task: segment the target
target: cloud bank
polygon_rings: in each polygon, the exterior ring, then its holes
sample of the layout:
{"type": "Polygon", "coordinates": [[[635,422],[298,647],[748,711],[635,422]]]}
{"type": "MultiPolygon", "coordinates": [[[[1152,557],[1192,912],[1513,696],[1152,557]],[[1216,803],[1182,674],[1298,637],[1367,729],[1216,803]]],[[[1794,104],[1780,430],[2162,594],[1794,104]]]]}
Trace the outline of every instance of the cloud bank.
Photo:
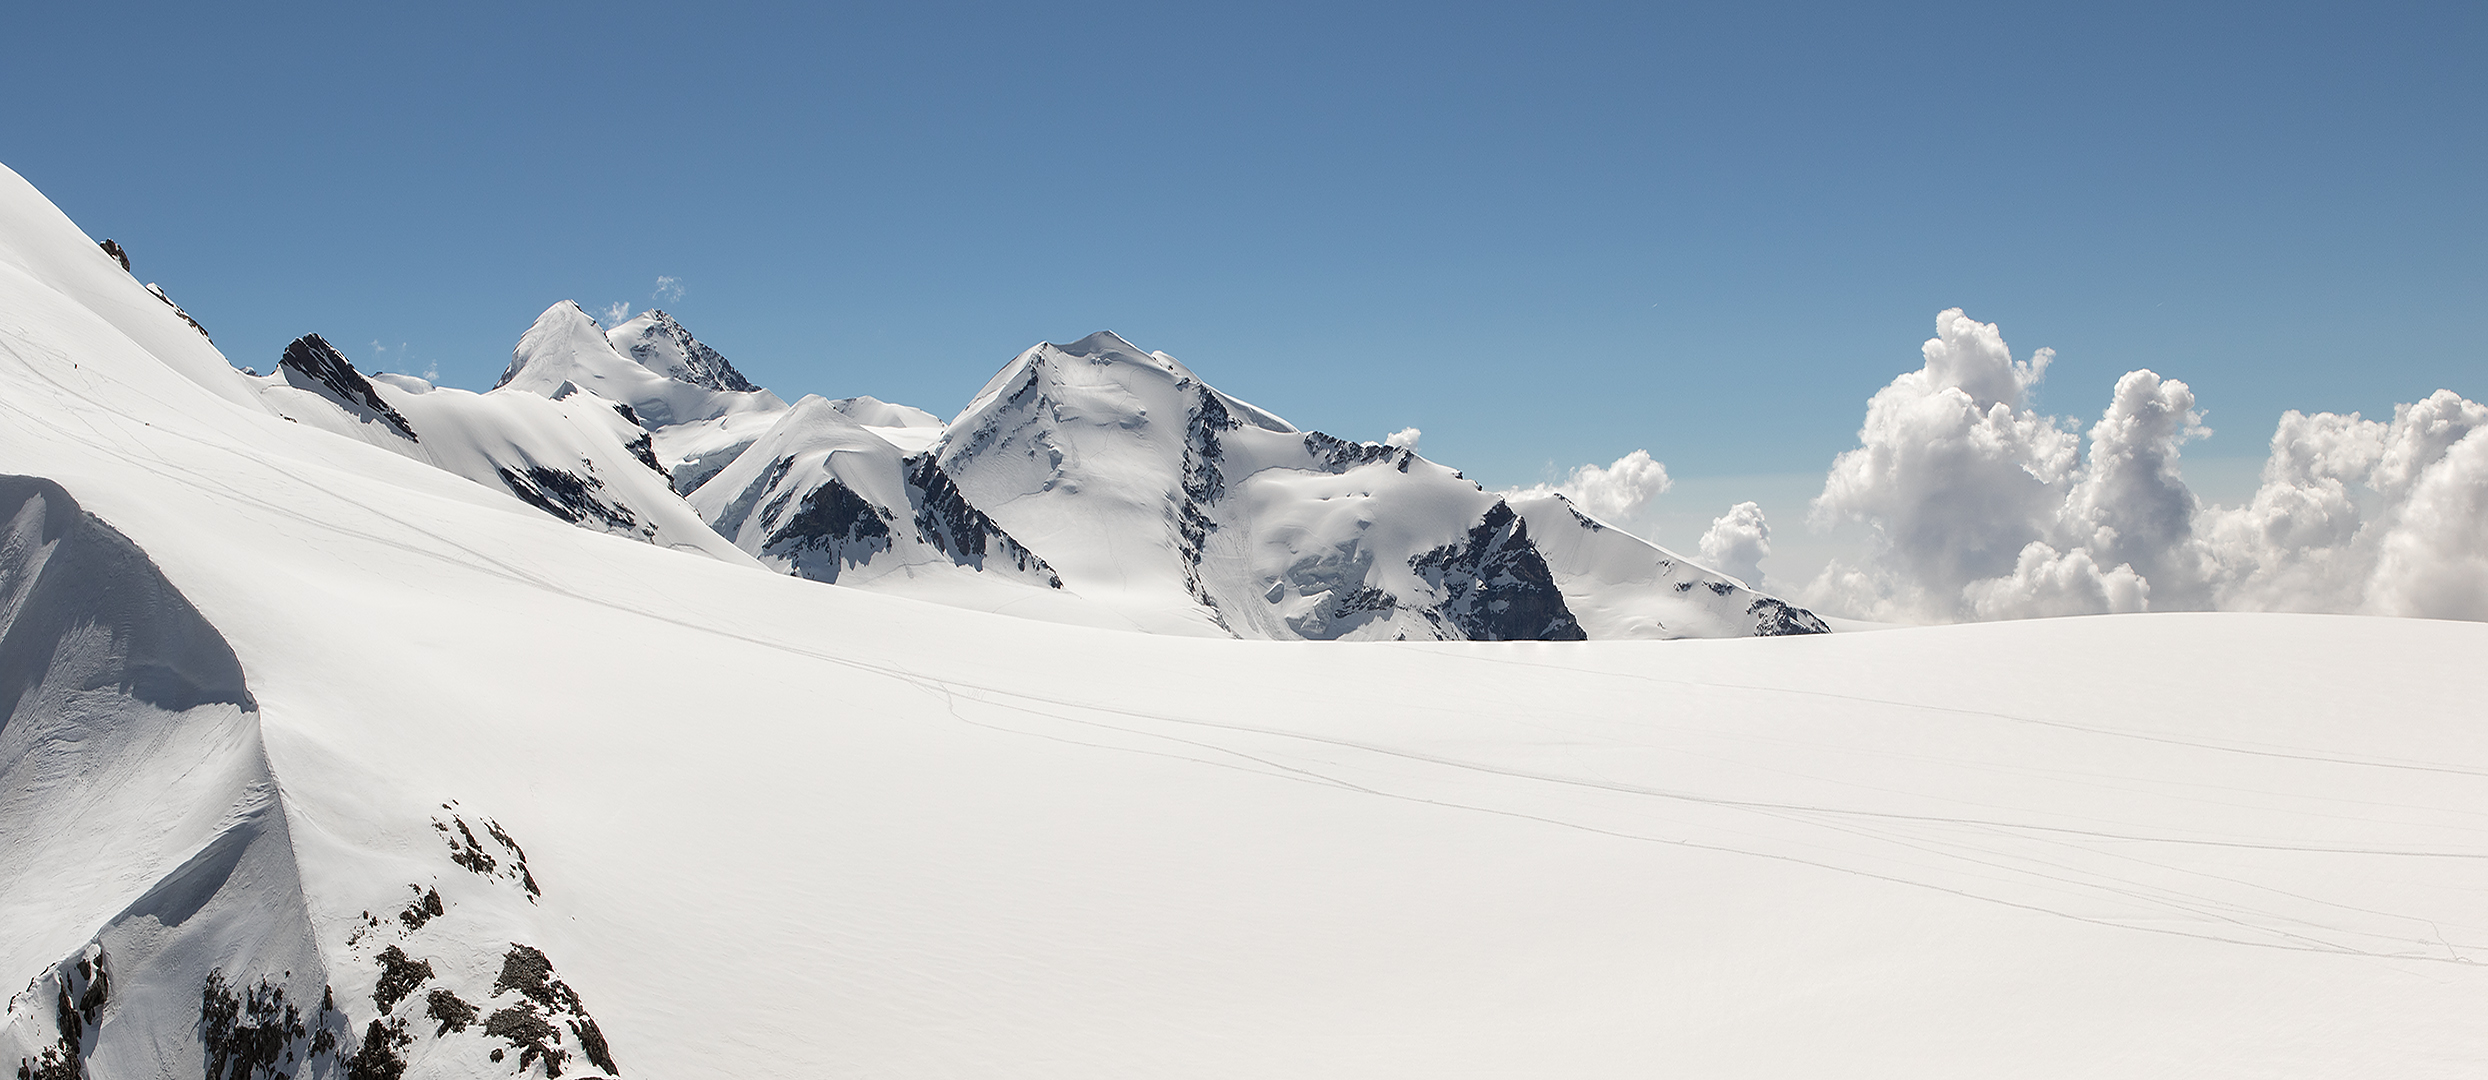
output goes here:
{"type": "MultiPolygon", "coordinates": [[[[1957,309],[1941,313],[1918,370],[1900,375],[1870,400],[1858,447],[1837,457],[1810,512],[1815,525],[1861,524],[1873,536],[1871,548],[1853,560],[1836,560],[1798,594],[1803,601],[1834,613],[1891,621],[1927,622],[2112,612],[2222,609],[2354,612],[2488,620],[2488,408],[2445,390],[2397,408],[2390,422],[2337,414],[2284,414],[2274,434],[2260,489],[2243,507],[2204,506],[2182,479],[2180,448],[2207,433],[2188,385],[2144,369],[2121,376],[2086,440],[2077,423],[2037,413],[2030,400],[2053,355],[2044,348],[2016,362],[1995,324],[1980,324],[1957,309]]],[[[1741,525],[1722,517],[1702,543],[1705,558],[1723,564],[1751,549],[1736,546],[1741,525]]],[[[1756,507],[1751,531],[1767,537],[1756,507]]]]}

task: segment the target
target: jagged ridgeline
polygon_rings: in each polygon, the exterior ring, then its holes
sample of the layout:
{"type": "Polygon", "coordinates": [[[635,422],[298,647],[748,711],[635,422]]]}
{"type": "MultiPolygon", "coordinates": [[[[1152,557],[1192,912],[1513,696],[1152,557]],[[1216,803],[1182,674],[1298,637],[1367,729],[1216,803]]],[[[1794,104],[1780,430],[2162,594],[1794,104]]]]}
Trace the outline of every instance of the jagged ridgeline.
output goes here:
{"type": "Polygon", "coordinates": [[[284,413],[465,475],[570,524],[757,565],[807,579],[1034,617],[1168,633],[1301,640],[1559,640],[1809,634],[1827,629],[1817,617],[1599,521],[1555,494],[1499,495],[1412,451],[1299,430],[1274,414],[1216,390],[1179,362],[1103,332],[1064,346],[1043,342],[1015,358],[952,420],[867,397],[782,401],[661,310],[606,328],[573,302],[552,306],[523,334],[496,388],[479,396],[396,375],[365,376],[316,334],[296,341],[261,391],[284,413]]]}

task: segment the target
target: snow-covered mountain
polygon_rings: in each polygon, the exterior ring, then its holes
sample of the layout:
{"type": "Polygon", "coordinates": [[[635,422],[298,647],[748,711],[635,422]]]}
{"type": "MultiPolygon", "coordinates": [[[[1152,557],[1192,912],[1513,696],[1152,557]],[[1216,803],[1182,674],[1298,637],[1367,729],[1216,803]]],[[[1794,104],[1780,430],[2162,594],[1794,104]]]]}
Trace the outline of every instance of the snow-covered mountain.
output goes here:
{"type": "Polygon", "coordinates": [[[1319,640],[1573,640],[1590,637],[1739,636],[1821,631],[1819,620],[1564,506],[1523,511],[1450,469],[1409,451],[1300,431],[1274,414],[1217,391],[1175,359],[1101,332],[1070,345],[1039,344],[1005,366],[950,425],[933,453],[967,497],[1059,570],[1068,589],[1120,607],[1144,625],[1173,630],[1212,628],[1247,637],[1319,640]],[[1576,599],[1594,613],[1594,628],[1574,610],[1576,599]]]}
{"type": "Polygon", "coordinates": [[[1069,345],[1042,343],[1014,358],[946,425],[925,411],[862,397],[785,406],[662,311],[604,330],[574,302],[549,308],[521,340],[496,395],[521,390],[560,398],[587,390],[621,401],[649,434],[655,459],[709,527],[767,565],[810,580],[903,592],[983,609],[1172,633],[1288,640],[1549,640],[1754,636],[1824,632],[1819,618],[1590,517],[1556,495],[1507,499],[1409,451],[1308,432],[1212,388],[1179,362],[1104,331],[1069,345]],[[998,585],[1038,585],[1064,593],[1040,602],[998,585]]]}
{"type": "MultiPolygon", "coordinates": [[[[246,378],[18,176],[0,169],[0,988],[0,1063],[25,1077],[438,1078],[629,1076],[2014,1076],[2467,1077],[2486,1059],[2488,731],[2477,724],[2488,623],[2236,614],[2116,616],[1756,640],[1334,643],[1214,640],[1039,622],[798,579],[572,524],[377,439],[433,438],[427,397],[378,376],[357,387],[306,342],[301,385],[246,378]]],[[[1267,452],[1284,487],[1399,468],[1396,456],[1330,471],[1269,448],[1306,437],[1236,403],[1176,391],[1174,460],[1180,471],[1204,399],[1229,495],[1188,504],[1221,521],[1267,452]]],[[[1067,452],[1057,492],[1089,478],[1149,525],[1144,485],[1095,461],[1160,461],[1062,419],[1134,416],[1103,386],[1061,411],[970,410],[1067,452]]],[[[1141,533],[1134,566],[1182,584],[1181,533],[1141,533]]],[[[1534,505],[1485,538],[1554,535],[1534,505]]],[[[1576,564],[1624,581],[1638,560],[1601,549],[1576,564]]],[[[1032,477],[945,441],[998,482],[1032,477]]]]}
{"type": "Polygon", "coordinates": [[[576,525],[739,562],[749,560],[711,529],[675,493],[631,407],[562,381],[547,396],[507,386],[485,394],[440,387],[407,375],[365,376],[339,351],[315,333],[290,343],[272,373],[251,379],[266,406],[279,417],[333,432],[426,463],[509,494],[547,514],[576,525]]]}
{"type": "Polygon", "coordinates": [[[735,461],[690,495],[692,505],[714,528],[769,565],[814,581],[857,584],[894,573],[907,574],[944,569],[1040,588],[1061,589],[1059,575],[970,504],[929,453],[908,454],[856,418],[887,419],[886,413],[812,396],[800,400],[735,461]]]}
{"type": "Polygon", "coordinates": [[[770,392],[754,388],[719,355],[699,343],[663,312],[652,312],[607,331],[574,302],[565,301],[548,308],[522,336],[495,389],[510,388],[558,398],[565,384],[629,406],[645,425],[653,429],[753,412],[775,412],[785,408],[784,402],[770,392]]]}

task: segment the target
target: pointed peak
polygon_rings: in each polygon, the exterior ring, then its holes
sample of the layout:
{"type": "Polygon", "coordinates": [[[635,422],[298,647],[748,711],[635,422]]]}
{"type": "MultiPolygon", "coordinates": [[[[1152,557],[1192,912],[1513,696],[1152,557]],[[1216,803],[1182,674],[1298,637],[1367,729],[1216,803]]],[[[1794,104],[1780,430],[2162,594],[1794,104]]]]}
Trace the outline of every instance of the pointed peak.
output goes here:
{"type": "Polygon", "coordinates": [[[654,373],[670,379],[717,391],[752,392],[760,389],[733,367],[721,353],[701,342],[669,314],[660,309],[651,309],[605,332],[614,349],[654,373]]]}

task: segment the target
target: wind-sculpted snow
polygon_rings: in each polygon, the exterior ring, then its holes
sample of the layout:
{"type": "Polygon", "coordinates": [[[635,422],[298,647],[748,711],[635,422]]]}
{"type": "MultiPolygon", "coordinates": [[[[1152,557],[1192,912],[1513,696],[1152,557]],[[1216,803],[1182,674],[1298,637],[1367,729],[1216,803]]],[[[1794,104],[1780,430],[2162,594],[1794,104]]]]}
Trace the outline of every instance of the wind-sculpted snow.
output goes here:
{"type": "Polygon", "coordinates": [[[215,971],[249,971],[273,991],[317,998],[322,976],[278,794],[258,743],[257,706],[232,649],[135,546],[48,480],[0,475],[0,706],[0,875],[0,962],[28,987],[11,998],[0,1036],[0,1065],[39,1078],[197,1073],[202,1065],[187,1022],[215,971]]]}

